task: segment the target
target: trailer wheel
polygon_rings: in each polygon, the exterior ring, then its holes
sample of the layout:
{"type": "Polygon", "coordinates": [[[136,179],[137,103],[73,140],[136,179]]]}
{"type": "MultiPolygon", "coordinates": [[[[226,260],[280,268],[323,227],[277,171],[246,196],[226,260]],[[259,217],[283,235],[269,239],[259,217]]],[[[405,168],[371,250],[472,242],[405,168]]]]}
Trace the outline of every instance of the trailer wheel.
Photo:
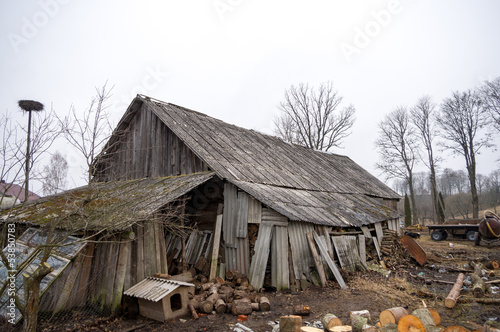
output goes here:
{"type": "Polygon", "coordinates": [[[467,240],[471,241],[475,241],[476,239],[476,232],[471,230],[466,233],[466,236],[467,240]]]}
{"type": "Polygon", "coordinates": [[[442,232],[438,230],[434,230],[431,234],[431,236],[432,240],[436,241],[440,241],[443,240],[443,234],[442,232]]]}
{"type": "Polygon", "coordinates": [[[446,240],[448,237],[448,232],[445,230],[444,230],[439,231],[442,233],[442,240],[446,240]]]}

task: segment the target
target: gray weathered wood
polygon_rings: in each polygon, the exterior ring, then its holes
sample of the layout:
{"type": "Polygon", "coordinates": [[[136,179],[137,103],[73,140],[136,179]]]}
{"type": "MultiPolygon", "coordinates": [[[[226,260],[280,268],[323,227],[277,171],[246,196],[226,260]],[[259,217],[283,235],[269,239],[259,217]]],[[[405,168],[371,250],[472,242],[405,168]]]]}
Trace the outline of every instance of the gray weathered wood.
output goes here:
{"type": "Polygon", "coordinates": [[[331,270],[340,286],[343,290],[347,288],[345,282],[342,277],[335,263],[329,256],[325,245],[319,238],[319,237],[315,231],[313,231],[312,234],[319,248],[322,255],[326,261],[331,270]]]}
{"type": "Polygon", "coordinates": [[[366,245],[365,236],[363,235],[358,235],[358,244],[360,260],[361,264],[366,268],[367,267],[366,256],[366,245]]]}
{"type": "Polygon", "coordinates": [[[380,244],[381,244],[383,237],[383,233],[382,226],[381,222],[378,222],[374,224],[377,237],[379,245],[380,244]]]}
{"type": "Polygon", "coordinates": [[[217,270],[218,259],[219,251],[220,239],[221,235],[222,221],[223,215],[219,214],[221,215],[217,215],[216,220],[214,232],[214,237],[212,253],[211,260],[211,264],[209,280],[215,279],[217,270]]]}
{"type": "Polygon", "coordinates": [[[287,227],[275,226],[272,238],[272,258],[271,271],[272,285],[278,289],[276,290],[289,289],[289,275],[288,252],[288,231],[287,227]]]}
{"type": "Polygon", "coordinates": [[[265,275],[265,271],[267,263],[269,256],[271,239],[272,235],[272,225],[264,222],[261,222],[257,238],[255,245],[255,253],[252,259],[249,271],[248,278],[250,283],[256,290],[260,290],[263,286],[264,279],[265,275]]]}
{"type": "Polygon", "coordinates": [[[322,286],[326,286],[327,282],[325,273],[316,248],[311,231],[306,234],[307,237],[310,249],[313,256],[317,271],[320,277],[321,284],[322,286]]]}
{"type": "Polygon", "coordinates": [[[358,251],[358,248],[355,236],[333,236],[332,239],[340,263],[342,267],[350,271],[355,271],[356,267],[360,262],[358,251]]]}

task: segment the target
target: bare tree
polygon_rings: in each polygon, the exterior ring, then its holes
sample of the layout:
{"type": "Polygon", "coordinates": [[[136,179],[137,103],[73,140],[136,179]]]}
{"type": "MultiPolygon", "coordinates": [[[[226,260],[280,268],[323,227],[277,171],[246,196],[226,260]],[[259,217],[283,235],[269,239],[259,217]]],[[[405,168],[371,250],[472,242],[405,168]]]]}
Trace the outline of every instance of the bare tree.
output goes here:
{"type": "Polygon", "coordinates": [[[480,94],[483,102],[483,106],[484,106],[491,116],[493,120],[493,124],[500,132],[500,76],[491,81],[486,81],[479,89],[480,94]]]}
{"type": "Polygon", "coordinates": [[[108,105],[106,104],[111,95],[111,90],[107,90],[107,82],[100,89],[96,88],[96,96],[93,97],[89,106],[80,117],[73,106],[71,110],[71,114],[63,119],[59,119],[62,130],[68,142],[80,152],[85,159],[86,164],[85,170],[87,183],[90,187],[94,171],[93,164],[95,158],[109,138],[112,132],[112,127],[109,121],[108,105]]]}
{"type": "Polygon", "coordinates": [[[438,119],[438,123],[441,129],[441,134],[445,141],[442,145],[451,151],[464,157],[469,180],[472,199],[472,204],[473,218],[478,218],[479,205],[476,181],[476,155],[484,148],[492,146],[486,137],[481,137],[481,129],[488,125],[488,114],[483,107],[481,99],[477,93],[469,90],[464,92],[454,92],[450,98],[445,99],[441,107],[441,113],[438,119]]]}
{"type": "Polygon", "coordinates": [[[342,140],[348,136],[355,121],[355,109],[353,105],[343,107],[341,106],[343,98],[335,91],[331,82],[327,82],[320,85],[318,89],[312,88],[307,84],[299,84],[297,87],[292,85],[285,93],[284,101],[282,101],[278,107],[282,114],[275,119],[275,134],[279,137],[288,142],[305,146],[311,149],[327,151],[333,147],[340,147],[342,140]]]}
{"type": "Polygon", "coordinates": [[[378,124],[379,130],[379,137],[376,142],[376,146],[379,150],[381,162],[377,163],[376,167],[382,171],[388,178],[397,178],[405,180],[408,184],[411,204],[412,206],[412,216],[415,223],[418,216],[415,197],[413,170],[417,162],[417,156],[418,140],[415,129],[411,126],[408,109],[404,107],[399,107],[385,116],[385,118],[378,124]]]}
{"type": "Polygon", "coordinates": [[[435,156],[433,148],[433,143],[436,137],[436,132],[433,125],[436,115],[436,107],[429,96],[424,96],[419,99],[416,104],[411,110],[411,117],[413,125],[418,129],[420,141],[421,141],[426,152],[426,157],[421,159],[428,168],[430,172],[430,185],[433,209],[433,218],[439,223],[444,223],[440,216],[439,209],[440,199],[439,201],[436,178],[436,169],[439,159],[435,156]]]}
{"type": "Polygon", "coordinates": [[[68,170],[68,164],[65,158],[58,151],[52,155],[50,160],[50,164],[44,167],[43,174],[44,172],[44,179],[42,189],[44,195],[50,195],[55,194],[65,189],[66,185],[66,181],[68,170]]]}

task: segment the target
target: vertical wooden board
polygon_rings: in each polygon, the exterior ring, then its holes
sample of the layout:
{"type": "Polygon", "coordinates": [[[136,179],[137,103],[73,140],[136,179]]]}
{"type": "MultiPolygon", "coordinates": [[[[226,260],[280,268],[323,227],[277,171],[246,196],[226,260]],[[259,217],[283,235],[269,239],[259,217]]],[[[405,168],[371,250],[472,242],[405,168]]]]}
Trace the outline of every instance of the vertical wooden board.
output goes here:
{"type": "Polygon", "coordinates": [[[374,224],[377,237],[378,241],[379,246],[380,245],[382,241],[383,237],[383,233],[382,226],[381,222],[378,222],[374,224]]]}
{"type": "Polygon", "coordinates": [[[222,222],[223,215],[217,215],[216,220],[214,232],[214,238],[212,251],[211,262],[211,266],[209,280],[215,279],[216,275],[219,252],[220,238],[221,234],[222,222]]]}
{"type": "Polygon", "coordinates": [[[402,234],[401,230],[400,226],[401,228],[401,219],[397,218],[399,219],[396,219],[396,226],[397,234],[400,235],[402,234]]]}
{"type": "Polygon", "coordinates": [[[244,192],[240,191],[237,196],[237,205],[236,228],[236,237],[241,238],[246,238],[248,229],[248,215],[249,199],[249,195],[244,192]]]}
{"type": "Polygon", "coordinates": [[[137,282],[142,281],[145,277],[145,270],[144,249],[144,222],[137,225],[137,282]]]}
{"type": "Polygon", "coordinates": [[[145,276],[148,277],[154,276],[155,273],[157,273],[156,268],[155,245],[154,229],[153,222],[147,220],[144,224],[144,246],[145,276]]]}
{"type": "Polygon", "coordinates": [[[274,229],[271,243],[272,247],[272,266],[272,271],[271,275],[272,279],[272,285],[278,289],[276,290],[289,289],[289,281],[288,238],[288,231],[287,227],[275,226],[274,229]]]}
{"type": "Polygon", "coordinates": [[[366,245],[365,236],[360,234],[359,236],[358,234],[358,243],[360,260],[361,264],[366,268],[367,267],[366,256],[366,245]]]}
{"type": "Polygon", "coordinates": [[[362,229],[363,235],[367,238],[372,238],[371,232],[367,226],[361,226],[361,231],[362,229]]]}
{"type": "Polygon", "coordinates": [[[131,242],[127,240],[116,245],[115,247],[118,247],[118,258],[116,268],[114,287],[113,295],[113,299],[110,304],[111,308],[111,312],[115,312],[120,306],[124,289],[125,275],[131,272],[126,269],[128,262],[131,242]]]}
{"type": "Polygon", "coordinates": [[[92,266],[95,261],[94,257],[95,253],[95,243],[90,241],[87,245],[87,250],[83,252],[84,256],[84,260],[81,271],[77,286],[77,291],[75,297],[75,306],[84,306],[87,298],[89,296],[87,291],[89,288],[91,269],[92,266]]]}
{"type": "Polygon", "coordinates": [[[160,251],[156,254],[160,256],[160,273],[168,274],[167,256],[165,255],[167,254],[166,249],[164,229],[162,224],[158,224],[158,240],[160,244],[160,251]]]}
{"type": "Polygon", "coordinates": [[[108,263],[105,267],[107,271],[106,278],[106,301],[105,303],[109,310],[113,303],[114,297],[114,288],[115,278],[118,260],[119,247],[119,243],[111,243],[109,247],[109,253],[108,251],[109,259],[108,263]]]}
{"type": "Polygon", "coordinates": [[[269,257],[271,237],[272,235],[272,225],[267,223],[261,223],[258,233],[257,239],[255,245],[255,254],[252,259],[252,263],[251,263],[248,276],[250,283],[254,288],[256,290],[260,290],[263,286],[264,279],[265,275],[265,271],[267,263],[269,257]]]}
{"type": "Polygon", "coordinates": [[[357,244],[355,236],[332,236],[332,241],[334,245],[340,263],[342,267],[352,272],[354,272],[356,268],[356,265],[360,263],[357,244]]]}
{"type": "Polygon", "coordinates": [[[154,256],[156,259],[155,269],[156,273],[161,273],[161,243],[163,236],[160,236],[159,223],[160,222],[158,217],[157,217],[152,221],[153,223],[154,236],[155,250],[155,254],[154,256]]]}
{"type": "Polygon", "coordinates": [[[226,269],[229,270],[233,270],[237,269],[236,258],[237,254],[236,249],[236,234],[235,221],[236,211],[235,211],[237,199],[237,190],[235,186],[229,183],[224,183],[224,198],[223,221],[223,238],[225,243],[226,269]]]}
{"type": "Polygon", "coordinates": [[[321,232],[318,234],[322,234],[324,237],[327,247],[328,253],[329,253],[331,258],[334,259],[334,251],[332,243],[330,239],[328,227],[326,226],[316,226],[320,229],[317,229],[321,232]]]}

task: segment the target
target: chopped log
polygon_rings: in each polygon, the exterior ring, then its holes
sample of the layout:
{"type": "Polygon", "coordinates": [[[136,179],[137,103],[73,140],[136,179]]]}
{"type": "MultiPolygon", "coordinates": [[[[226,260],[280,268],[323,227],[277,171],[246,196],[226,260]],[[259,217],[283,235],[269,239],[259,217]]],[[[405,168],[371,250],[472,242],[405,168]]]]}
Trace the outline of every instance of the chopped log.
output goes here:
{"type": "Polygon", "coordinates": [[[323,330],[315,327],[305,326],[304,326],[300,328],[300,331],[303,332],[323,332],[323,330]]]}
{"type": "Polygon", "coordinates": [[[336,315],[330,313],[326,313],[321,320],[322,323],[325,330],[330,331],[331,328],[336,326],[340,326],[343,325],[341,321],[336,315]]]}
{"type": "Polygon", "coordinates": [[[445,300],[444,303],[447,308],[454,308],[463,286],[463,283],[465,275],[463,273],[459,273],[459,274],[455,283],[445,300]]]}
{"type": "Polygon", "coordinates": [[[247,299],[243,299],[239,300],[236,300],[232,302],[232,306],[231,310],[233,315],[250,315],[252,312],[252,307],[250,301],[247,301],[247,299]]]}
{"type": "Polygon", "coordinates": [[[496,260],[491,260],[491,261],[486,263],[485,266],[487,268],[492,270],[496,270],[500,268],[500,262],[496,260]]]}
{"type": "Polygon", "coordinates": [[[259,303],[252,302],[251,304],[252,310],[253,311],[261,311],[259,303]]]}
{"type": "Polygon", "coordinates": [[[450,326],[446,328],[445,328],[443,332],[469,332],[471,331],[461,326],[450,326]]]}
{"type": "Polygon", "coordinates": [[[352,331],[352,327],[348,325],[341,325],[339,326],[335,326],[331,328],[330,332],[350,332],[352,331]]]}
{"type": "Polygon", "coordinates": [[[386,324],[391,323],[397,324],[401,318],[402,317],[406,315],[408,315],[408,313],[406,309],[402,307],[395,307],[393,308],[387,309],[382,311],[379,315],[379,319],[381,326],[385,326],[386,324]]]}
{"type": "Polygon", "coordinates": [[[435,325],[437,326],[439,325],[441,321],[441,317],[439,313],[435,310],[431,308],[427,308],[428,312],[429,311],[433,318],[435,325]]]}
{"type": "MultiPolygon", "coordinates": [[[[210,264],[208,261],[204,256],[200,256],[198,260],[194,265],[195,269],[205,275],[203,272],[207,267],[210,268],[210,264]]],[[[207,275],[206,275],[207,277],[209,276],[207,275]]]]}
{"type": "Polygon", "coordinates": [[[200,302],[200,311],[207,314],[211,313],[213,311],[215,303],[219,299],[219,295],[216,293],[215,293],[206,298],[201,304],[200,302]]]}
{"type": "Polygon", "coordinates": [[[280,332],[300,332],[300,328],[302,327],[302,318],[299,316],[294,315],[290,315],[288,316],[281,316],[279,320],[279,322],[280,332]]]}
{"type": "Polygon", "coordinates": [[[220,277],[216,277],[215,279],[216,283],[220,284],[221,285],[225,284],[225,283],[224,279],[220,277]]]}
{"type": "Polygon", "coordinates": [[[363,331],[363,327],[367,324],[368,320],[367,318],[360,315],[354,314],[351,313],[350,317],[351,319],[352,332],[361,332],[363,331]]]}
{"type": "Polygon", "coordinates": [[[202,284],[201,287],[201,291],[208,291],[210,288],[211,287],[217,284],[213,283],[209,282],[209,283],[202,284]]]}
{"type": "Polygon", "coordinates": [[[244,298],[248,296],[248,293],[246,291],[242,290],[235,290],[233,294],[233,297],[236,299],[240,299],[244,298]]]}
{"type": "Polygon", "coordinates": [[[270,311],[270,302],[268,298],[263,296],[261,298],[260,296],[259,303],[260,307],[260,311],[270,311]]]}
{"type": "Polygon", "coordinates": [[[236,279],[236,284],[244,287],[248,287],[249,285],[249,281],[247,277],[241,277],[236,279]]]}
{"type": "Polygon", "coordinates": [[[219,298],[216,302],[214,307],[216,312],[216,313],[221,314],[225,312],[226,312],[227,308],[226,304],[223,300],[219,298]]]}
{"type": "Polygon", "coordinates": [[[225,276],[226,276],[226,280],[231,280],[239,278],[245,277],[245,275],[236,270],[227,270],[225,276]]]}
{"type": "Polygon", "coordinates": [[[293,313],[294,315],[307,316],[310,314],[310,307],[306,305],[295,305],[293,309],[293,313]]]}
{"type": "Polygon", "coordinates": [[[360,316],[366,318],[368,323],[372,322],[371,321],[371,317],[370,314],[368,310],[361,310],[359,311],[351,311],[350,314],[351,318],[354,315],[360,316]]]}
{"type": "Polygon", "coordinates": [[[426,332],[426,329],[423,324],[416,316],[412,315],[406,315],[401,318],[398,323],[398,332],[417,332],[421,331],[422,332],[426,332]]]}
{"type": "Polygon", "coordinates": [[[419,308],[421,309],[417,309],[412,312],[412,315],[416,317],[427,327],[432,326],[436,326],[434,319],[434,318],[431,313],[427,308],[419,308]]]}
{"type": "Polygon", "coordinates": [[[388,323],[379,328],[379,331],[384,332],[398,332],[398,325],[395,323],[388,323]]]}
{"type": "Polygon", "coordinates": [[[192,315],[193,319],[195,319],[195,320],[199,318],[193,304],[190,301],[188,304],[188,308],[190,311],[192,315]]]}

